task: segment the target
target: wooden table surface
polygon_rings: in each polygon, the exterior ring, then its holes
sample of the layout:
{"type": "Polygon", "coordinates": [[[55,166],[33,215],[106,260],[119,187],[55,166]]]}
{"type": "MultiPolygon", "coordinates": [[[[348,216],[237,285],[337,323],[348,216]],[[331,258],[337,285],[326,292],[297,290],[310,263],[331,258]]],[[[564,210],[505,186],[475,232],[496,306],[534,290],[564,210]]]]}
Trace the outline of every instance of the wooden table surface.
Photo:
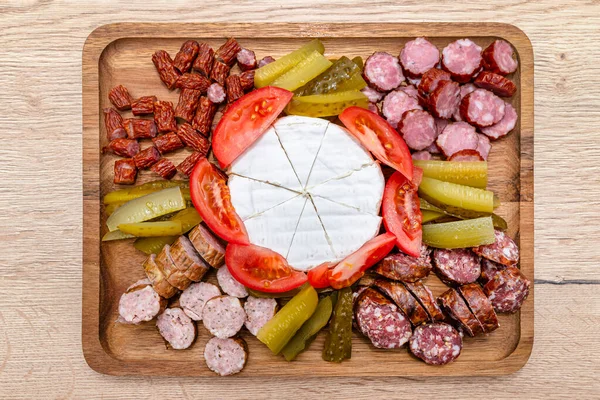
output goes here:
{"type": "Polygon", "coordinates": [[[193,398],[263,398],[268,397],[391,398],[434,397],[441,398],[591,398],[598,397],[600,368],[600,279],[597,272],[600,267],[600,152],[596,147],[600,142],[600,3],[596,1],[504,1],[489,9],[487,1],[314,1],[308,0],[278,1],[185,1],[104,2],[94,6],[75,1],[31,0],[3,0],[0,5],[0,117],[0,255],[0,398],[193,398]],[[486,21],[513,23],[530,37],[535,55],[535,209],[536,244],[535,343],[529,364],[511,376],[495,378],[459,378],[411,379],[395,378],[273,379],[121,378],[101,375],[89,369],[82,356],[81,343],[82,168],[81,161],[81,51],[87,35],[99,25],[122,21],[191,22],[308,21],[321,22],[486,21]]]}

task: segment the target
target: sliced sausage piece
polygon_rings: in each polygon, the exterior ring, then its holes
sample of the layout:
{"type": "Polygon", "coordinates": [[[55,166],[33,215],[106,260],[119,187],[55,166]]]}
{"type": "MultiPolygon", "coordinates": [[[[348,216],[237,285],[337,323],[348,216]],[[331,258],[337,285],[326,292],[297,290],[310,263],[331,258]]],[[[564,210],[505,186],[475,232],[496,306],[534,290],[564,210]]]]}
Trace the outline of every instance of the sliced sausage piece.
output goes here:
{"type": "Polygon", "coordinates": [[[514,56],[514,51],[511,45],[507,42],[503,40],[496,40],[485,49],[482,54],[483,62],[483,67],[487,70],[498,74],[505,75],[515,72],[518,66],[518,63],[514,56]]]}
{"type": "Polygon", "coordinates": [[[435,121],[429,112],[421,110],[411,110],[404,113],[402,118],[398,126],[398,132],[401,134],[409,148],[419,151],[425,149],[433,143],[437,137],[437,132],[435,126],[435,121]]]}
{"type": "Polygon", "coordinates": [[[441,149],[438,147],[436,142],[435,142],[427,148],[426,151],[432,154],[438,155],[436,154],[441,154],[441,149]]]}
{"type": "Polygon", "coordinates": [[[427,100],[428,108],[436,118],[450,119],[454,115],[460,104],[460,86],[458,83],[451,81],[440,81],[434,91],[429,96],[427,100]]]}
{"type": "Polygon", "coordinates": [[[166,306],[167,300],[161,297],[152,287],[149,279],[142,279],[129,287],[121,297],[119,303],[119,322],[129,324],[139,324],[139,323],[152,320],[155,316],[162,312],[166,306]]]}
{"type": "Polygon", "coordinates": [[[418,91],[421,95],[426,97],[436,89],[440,81],[451,81],[451,75],[447,72],[437,68],[432,68],[424,73],[418,86],[418,91]]]}
{"type": "Polygon", "coordinates": [[[480,285],[484,285],[488,282],[500,271],[506,268],[506,266],[489,260],[482,257],[481,270],[481,274],[479,279],[480,285]]]}
{"type": "Polygon", "coordinates": [[[114,164],[114,173],[113,182],[116,184],[134,184],[137,176],[137,170],[134,159],[122,159],[120,160],[116,160],[114,164]]]}
{"type": "Polygon", "coordinates": [[[440,60],[440,53],[437,47],[424,38],[419,37],[406,43],[402,50],[401,50],[399,58],[402,66],[407,76],[414,78],[420,77],[428,70],[436,66],[440,60]]]}
{"type": "Polygon", "coordinates": [[[419,326],[415,329],[409,345],[411,353],[426,363],[433,365],[442,365],[447,364],[455,360],[461,353],[463,343],[462,338],[459,332],[449,324],[439,322],[419,326]]]}
{"type": "Polygon", "coordinates": [[[217,270],[217,278],[219,285],[224,292],[229,295],[235,297],[240,298],[244,298],[248,296],[248,293],[245,287],[234,278],[231,274],[226,265],[225,265],[217,270]]]}
{"type": "Polygon", "coordinates": [[[404,285],[423,307],[426,311],[432,321],[439,321],[444,320],[444,315],[442,311],[437,304],[433,295],[430,289],[421,282],[423,281],[418,281],[413,283],[403,282],[404,285]]]}
{"type": "Polygon", "coordinates": [[[483,128],[496,124],[501,121],[505,113],[505,102],[490,91],[483,89],[477,89],[466,96],[460,103],[460,114],[463,120],[478,127],[483,128]]]}
{"type": "Polygon", "coordinates": [[[433,157],[431,153],[425,150],[417,152],[416,152],[412,154],[412,159],[415,160],[429,160],[433,159],[433,157]]]}
{"type": "Polygon", "coordinates": [[[137,140],[122,138],[116,138],[111,141],[102,151],[109,151],[117,155],[124,157],[131,158],[138,154],[140,150],[140,146],[137,140]]]}
{"type": "Polygon", "coordinates": [[[200,43],[199,46],[198,54],[193,64],[193,68],[201,73],[204,77],[208,78],[210,75],[214,61],[214,50],[206,43],[200,43]]]}
{"type": "Polygon", "coordinates": [[[131,110],[133,115],[135,116],[153,114],[154,110],[154,104],[157,100],[156,96],[144,96],[134,100],[131,104],[131,110]]]}
{"type": "Polygon", "coordinates": [[[119,113],[111,107],[103,108],[104,119],[107,136],[108,141],[114,141],[115,139],[119,139],[126,138],[127,134],[123,126],[123,119],[119,113]]]}
{"type": "Polygon", "coordinates": [[[378,274],[392,280],[398,280],[408,282],[415,282],[428,276],[431,271],[432,267],[429,249],[425,246],[421,246],[420,256],[418,258],[401,253],[392,254],[387,256],[374,267],[373,271],[378,274]]]}
{"type": "Polygon", "coordinates": [[[272,319],[276,312],[278,305],[276,299],[270,298],[257,298],[249,295],[244,305],[244,309],[247,317],[245,325],[249,332],[256,336],[258,332],[266,323],[272,319]]]}
{"type": "Polygon", "coordinates": [[[402,91],[396,90],[388,93],[384,99],[382,107],[382,113],[392,127],[396,128],[404,113],[410,110],[422,110],[422,107],[419,105],[417,100],[402,91]]]}
{"type": "Polygon", "coordinates": [[[505,265],[514,265],[518,263],[519,259],[519,250],[515,242],[505,233],[499,230],[495,230],[495,241],[493,244],[485,245],[473,248],[473,251],[477,254],[492,261],[505,265]]]}
{"type": "Polygon", "coordinates": [[[415,86],[411,84],[405,86],[401,86],[397,89],[404,92],[410,96],[418,100],[419,94],[418,90],[417,90],[416,86],[415,86]]]}
{"type": "Polygon", "coordinates": [[[159,151],[155,146],[151,146],[137,153],[133,158],[137,168],[142,169],[149,168],[160,160],[161,156],[159,151]]]}
{"type": "Polygon", "coordinates": [[[259,60],[257,67],[260,68],[273,62],[277,60],[271,56],[267,56],[259,60]]]}
{"type": "Polygon", "coordinates": [[[480,261],[480,257],[468,249],[435,249],[433,253],[433,258],[434,270],[436,274],[442,281],[448,285],[461,285],[474,282],[479,278],[481,272],[480,261]]]}
{"type": "MultiPolygon", "coordinates": [[[[468,84],[461,85],[460,91],[461,89],[460,96],[461,102],[467,94],[471,93],[478,88],[478,87],[471,83],[466,83],[468,84]]],[[[462,121],[462,118],[460,114],[460,106],[459,106],[453,115],[453,119],[456,121],[462,121]]]]}
{"type": "Polygon", "coordinates": [[[476,317],[471,311],[465,301],[455,289],[449,289],[438,297],[438,302],[447,315],[449,315],[458,325],[458,327],[462,329],[471,337],[481,334],[485,330],[476,317]]]}
{"type": "Polygon", "coordinates": [[[222,266],[224,262],[225,251],[225,247],[222,242],[218,239],[206,228],[201,224],[192,229],[188,236],[188,237],[194,246],[196,250],[205,261],[214,268],[218,268],[222,266]]]}
{"type": "Polygon", "coordinates": [[[245,71],[255,69],[257,66],[257,62],[256,57],[254,51],[245,48],[241,48],[239,52],[237,53],[236,57],[238,65],[242,71],[245,71]]]}
{"type": "Polygon", "coordinates": [[[156,325],[161,335],[169,344],[174,350],[187,349],[194,342],[196,335],[196,327],[193,321],[185,314],[181,308],[168,308],[163,313],[158,316],[156,325]]]}
{"type": "Polygon", "coordinates": [[[453,79],[460,83],[464,83],[468,82],[481,70],[482,60],[481,52],[482,48],[469,39],[459,39],[447,45],[442,51],[442,67],[451,74],[453,79]]]}
{"type": "Polygon", "coordinates": [[[206,302],[203,311],[202,318],[204,326],[208,329],[211,334],[219,338],[228,338],[237,334],[245,323],[246,319],[246,314],[239,299],[235,297],[222,295],[212,298],[206,302]]]}
{"type": "Polygon", "coordinates": [[[482,134],[478,134],[478,145],[477,150],[478,152],[481,156],[484,161],[488,159],[489,153],[491,149],[491,144],[490,140],[486,135],[482,134]]]}
{"type": "Polygon", "coordinates": [[[481,132],[491,139],[495,140],[507,135],[511,131],[515,128],[518,117],[517,113],[510,103],[505,103],[505,113],[503,118],[497,123],[489,127],[481,128],[481,132]]]}
{"type": "Polygon", "coordinates": [[[485,333],[489,333],[495,330],[499,327],[499,323],[491,302],[477,283],[472,283],[470,284],[464,285],[458,288],[459,291],[469,308],[482,326],[485,333]]]}
{"type": "Polygon", "coordinates": [[[200,46],[198,42],[193,40],[186,40],[182,45],[179,51],[176,55],[173,62],[174,67],[178,69],[181,73],[185,73],[189,72],[200,50],[200,46]]]}
{"type": "Polygon", "coordinates": [[[388,349],[399,348],[406,344],[409,340],[412,334],[411,323],[404,314],[398,307],[376,290],[371,288],[366,288],[359,296],[356,302],[355,309],[355,316],[357,324],[361,332],[370,339],[373,345],[377,348],[384,348],[388,349]]]}
{"type": "Polygon", "coordinates": [[[200,281],[205,274],[209,271],[210,267],[198,254],[188,238],[182,235],[170,246],[170,256],[172,261],[178,270],[183,272],[186,277],[190,280],[196,282],[200,281]]]}
{"type": "Polygon", "coordinates": [[[363,77],[371,87],[381,92],[388,92],[398,87],[405,79],[399,62],[397,58],[386,52],[374,52],[365,62],[363,72],[363,77]]]}
{"type": "Polygon", "coordinates": [[[398,282],[393,282],[381,279],[377,279],[374,283],[374,287],[381,291],[385,295],[389,297],[409,319],[413,326],[417,326],[423,323],[429,322],[429,317],[426,311],[423,307],[406,288],[405,286],[398,282]]]}
{"type": "Polygon", "coordinates": [[[187,289],[183,291],[179,299],[179,303],[183,310],[192,320],[197,321],[202,320],[203,310],[206,303],[209,299],[222,295],[218,287],[212,284],[205,282],[198,282],[190,285],[187,289]]]}
{"type": "Polygon", "coordinates": [[[191,284],[191,280],[185,276],[185,271],[179,270],[177,266],[174,264],[170,254],[170,245],[165,245],[161,251],[157,255],[155,260],[157,264],[161,267],[165,274],[167,281],[173,286],[180,290],[184,290],[191,284]]]}
{"type": "Polygon", "coordinates": [[[123,111],[131,109],[131,104],[133,100],[127,89],[123,85],[119,85],[114,87],[109,91],[108,96],[111,102],[119,111],[123,111]]]}
{"type": "Polygon", "coordinates": [[[384,94],[368,86],[364,88],[361,91],[367,98],[371,103],[376,103],[380,101],[383,98],[384,94]]]}
{"type": "Polygon", "coordinates": [[[499,96],[504,97],[512,97],[515,93],[517,89],[515,84],[510,80],[504,76],[487,71],[482,71],[477,77],[474,82],[477,87],[485,89],[490,91],[499,96]]]}
{"type": "Polygon", "coordinates": [[[204,358],[208,368],[219,375],[224,376],[232,375],[240,372],[244,367],[247,361],[247,344],[242,338],[232,338],[222,339],[213,337],[206,344],[204,352],[204,358]]]}
{"type": "Polygon", "coordinates": [[[150,169],[153,172],[159,175],[164,179],[168,180],[172,178],[177,172],[176,168],[172,161],[166,158],[162,158],[154,164],[150,169]]]}
{"type": "Polygon", "coordinates": [[[465,161],[484,161],[484,159],[478,150],[467,149],[456,152],[452,156],[448,158],[448,161],[458,161],[456,162],[465,161]]]}
{"type": "Polygon", "coordinates": [[[494,275],[490,281],[486,283],[483,289],[494,307],[495,311],[505,313],[513,313],[519,310],[529,293],[530,285],[530,281],[523,275],[519,269],[513,266],[509,266],[494,275]]]}
{"type": "Polygon", "coordinates": [[[446,157],[450,157],[459,151],[467,149],[476,150],[479,144],[479,139],[475,128],[466,122],[457,122],[448,124],[442,133],[437,137],[436,142],[437,145],[446,157]]]}
{"type": "Polygon", "coordinates": [[[151,282],[154,289],[160,296],[168,299],[175,295],[179,291],[174,287],[167,281],[165,273],[161,265],[156,263],[156,254],[151,254],[145,261],[143,265],[145,271],[148,278],[151,282]]]}
{"type": "Polygon", "coordinates": [[[212,84],[208,88],[207,92],[207,96],[210,101],[215,104],[219,104],[224,102],[226,98],[226,92],[223,86],[223,85],[220,84],[216,82],[212,84]]]}

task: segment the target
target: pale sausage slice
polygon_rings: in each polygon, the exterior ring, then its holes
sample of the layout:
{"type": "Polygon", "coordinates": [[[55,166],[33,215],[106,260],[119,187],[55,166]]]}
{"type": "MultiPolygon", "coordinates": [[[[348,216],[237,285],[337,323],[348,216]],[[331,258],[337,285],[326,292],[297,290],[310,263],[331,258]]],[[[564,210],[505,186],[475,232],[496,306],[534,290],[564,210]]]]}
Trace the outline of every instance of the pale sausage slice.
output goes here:
{"type": "Polygon", "coordinates": [[[276,299],[270,298],[257,298],[250,295],[245,302],[244,307],[247,317],[245,325],[249,332],[256,336],[258,332],[276,313],[278,305],[276,299]]]}
{"type": "Polygon", "coordinates": [[[423,110],[416,99],[403,91],[397,90],[389,93],[384,99],[382,107],[382,113],[392,127],[396,128],[404,113],[411,110],[423,110]]]}
{"type": "Polygon", "coordinates": [[[202,320],[203,309],[207,301],[214,297],[220,296],[221,293],[218,287],[212,284],[204,282],[198,282],[190,285],[187,289],[183,291],[179,299],[179,304],[187,315],[192,319],[196,321],[202,320]]]}
{"type": "Polygon", "coordinates": [[[479,139],[474,127],[465,122],[456,122],[448,124],[442,133],[438,137],[436,141],[437,146],[438,146],[447,158],[460,151],[467,149],[476,150],[479,144],[479,139]]]}
{"type": "Polygon", "coordinates": [[[224,292],[229,295],[235,297],[240,298],[244,298],[248,296],[248,293],[245,287],[234,278],[229,271],[226,264],[217,271],[217,278],[219,285],[224,292]]]}
{"type": "Polygon", "coordinates": [[[397,58],[388,53],[382,52],[375,52],[367,59],[364,65],[363,74],[364,79],[368,82],[371,87],[381,92],[387,92],[398,87],[405,79],[399,62],[397,58]]]}
{"type": "Polygon", "coordinates": [[[221,376],[226,376],[235,374],[241,371],[244,367],[247,361],[247,344],[242,338],[228,338],[224,339],[213,337],[206,344],[204,352],[204,358],[208,368],[214,372],[221,376]]]}
{"type": "Polygon", "coordinates": [[[238,333],[246,321],[246,314],[238,298],[230,296],[217,296],[207,301],[204,307],[202,317],[204,326],[208,329],[211,334],[220,338],[226,338],[231,337],[238,333]]]}
{"type": "Polygon", "coordinates": [[[185,314],[181,308],[168,308],[163,313],[158,316],[156,325],[160,333],[173,349],[179,350],[188,348],[194,342],[196,335],[196,327],[193,321],[185,314]]]}
{"type": "Polygon", "coordinates": [[[485,69],[499,74],[506,75],[515,72],[518,66],[518,63],[514,56],[514,51],[511,45],[507,42],[503,40],[496,40],[485,49],[482,54],[483,60],[483,65],[485,69]]]}
{"type": "Polygon", "coordinates": [[[497,123],[489,127],[481,128],[481,132],[491,139],[495,140],[507,135],[511,131],[515,128],[518,117],[517,113],[510,103],[505,103],[505,113],[503,118],[497,123]]]}
{"type": "Polygon", "coordinates": [[[488,90],[482,89],[477,89],[464,97],[460,103],[460,114],[463,120],[480,128],[487,127],[499,123],[503,118],[505,114],[505,107],[506,103],[500,98],[488,90]]]}
{"type": "Polygon", "coordinates": [[[119,322],[129,324],[137,324],[151,320],[165,308],[167,300],[161,297],[153,288],[149,279],[143,279],[131,285],[121,297],[119,303],[119,322]]]}
{"type": "Polygon", "coordinates": [[[416,78],[420,77],[428,70],[434,67],[439,63],[440,57],[440,53],[437,47],[424,38],[419,37],[406,43],[402,50],[401,50],[399,58],[406,75],[412,78],[416,78]]]}
{"type": "Polygon", "coordinates": [[[464,83],[468,82],[481,70],[482,60],[481,52],[482,48],[469,39],[459,39],[447,45],[442,51],[442,66],[444,70],[448,71],[457,82],[464,83]]]}
{"type": "Polygon", "coordinates": [[[412,110],[405,112],[398,126],[398,132],[401,134],[409,148],[419,151],[425,149],[433,143],[437,137],[437,133],[434,119],[429,112],[421,110],[412,110]]]}

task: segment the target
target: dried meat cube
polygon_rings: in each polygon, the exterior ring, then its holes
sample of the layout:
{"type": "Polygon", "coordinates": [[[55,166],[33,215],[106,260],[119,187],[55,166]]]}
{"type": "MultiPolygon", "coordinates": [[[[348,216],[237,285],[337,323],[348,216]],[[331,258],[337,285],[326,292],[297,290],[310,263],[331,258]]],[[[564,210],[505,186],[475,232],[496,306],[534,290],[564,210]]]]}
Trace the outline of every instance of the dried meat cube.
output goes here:
{"type": "Polygon", "coordinates": [[[184,147],[184,144],[177,135],[176,133],[172,132],[157,137],[152,139],[152,141],[160,153],[163,154],[177,150],[184,147]]]}
{"type": "Polygon", "coordinates": [[[197,41],[193,40],[189,40],[183,43],[179,51],[176,55],[173,63],[175,68],[177,68],[180,72],[184,73],[189,72],[191,68],[193,63],[197,56],[199,51],[199,45],[197,41]]]}
{"type": "Polygon", "coordinates": [[[174,132],[177,130],[177,126],[172,102],[166,101],[156,101],[154,104],[154,119],[157,129],[159,133],[174,132]]]}
{"type": "Polygon", "coordinates": [[[155,164],[161,157],[160,153],[156,147],[152,146],[141,151],[134,156],[133,159],[137,168],[142,169],[148,168],[155,164]]]}
{"type": "Polygon", "coordinates": [[[106,130],[107,138],[110,141],[120,138],[125,138],[127,135],[123,125],[123,119],[119,113],[114,109],[110,107],[103,109],[104,117],[104,121],[106,130]]]}
{"type": "Polygon", "coordinates": [[[217,109],[217,105],[212,102],[209,98],[203,96],[200,100],[200,104],[197,110],[193,120],[192,127],[198,131],[203,135],[207,137],[209,135],[212,125],[217,109]]]}
{"type": "Polygon", "coordinates": [[[171,179],[175,175],[177,171],[175,166],[169,159],[165,158],[161,158],[160,160],[153,165],[150,169],[159,175],[164,179],[171,179]]]}
{"type": "Polygon", "coordinates": [[[154,111],[154,103],[157,101],[156,96],[144,96],[132,102],[131,109],[132,113],[136,116],[141,115],[152,114],[154,111]]]}
{"type": "Polygon", "coordinates": [[[135,156],[140,150],[139,144],[137,140],[122,138],[118,138],[111,141],[102,151],[109,151],[117,155],[124,157],[130,158],[135,156]]]}
{"type": "Polygon", "coordinates": [[[211,73],[211,79],[216,82],[222,85],[225,85],[225,80],[229,74],[230,70],[229,66],[223,62],[215,59],[211,73]]]}
{"type": "Polygon", "coordinates": [[[194,73],[184,73],[178,80],[175,87],[182,89],[191,89],[198,90],[204,93],[207,90],[211,83],[209,79],[205,77],[200,74],[194,73]]]}
{"type": "Polygon", "coordinates": [[[214,52],[212,48],[206,43],[200,43],[198,55],[195,60],[193,64],[193,69],[201,73],[206,78],[210,77],[214,60],[214,52]]]}
{"type": "Polygon", "coordinates": [[[244,93],[241,84],[240,77],[237,75],[231,75],[227,77],[225,83],[226,83],[227,99],[227,103],[231,103],[235,101],[244,95],[244,93]]]}
{"type": "Polygon", "coordinates": [[[248,91],[254,88],[254,80],[255,70],[249,70],[240,74],[240,81],[242,88],[244,91],[248,91]]]}
{"type": "Polygon", "coordinates": [[[242,71],[245,71],[255,69],[257,66],[257,62],[255,54],[253,51],[245,48],[242,48],[237,54],[236,58],[238,65],[242,71]]]}
{"type": "Polygon", "coordinates": [[[160,78],[170,90],[174,88],[177,81],[181,73],[177,70],[173,64],[173,61],[167,52],[163,50],[159,50],[154,53],[152,57],[152,60],[159,74],[160,78]]]}
{"type": "Polygon", "coordinates": [[[176,168],[179,172],[185,175],[189,176],[197,162],[201,159],[205,157],[205,155],[199,152],[193,152],[180,163],[176,168]]]}
{"type": "Polygon", "coordinates": [[[180,125],[177,134],[180,139],[189,147],[195,151],[202,153],[204,155],[208,154],[208,151],[210,147],[210,143],[207,138],[206,138],[196,131],[190,124],[185,123],[180,125]]]}
{"type": "Polygon", "coordinates": [[[111,89],[108,95],[110,101],[118,110],[123,111],[131,109],[132,99],[127,89],[122,85],[118,85],[111,89]]]}
{"type": "Polygon", "coordinates": [[[175,109],[175,116],[184,120],[188,122],[192,121],[199,103],[202,92],[198,90],[190,89],[181,90],[178,103],[175,109]]]}
{"type": "Polygon", "coordinates": [[[223,62],[228,65],[232,65],[236,61],[236,57],[238,53],[241,49],[241,47],[238,43],[234,38],[230,38],[220,47],[219,47],[215,53],[215,58],[223,62]]]}
{"type": "Polygon", "coordinates": [[[115,161],[114,167],[114,177],[113,182],[116,184],[134,184],[137,176],[137,169],[135,163],[132,159],[123,159],[115,161]]]}
{"type": "Polygon", "coordinates": [[[157,129],[156,125],[153,120],[143,119],[131,118],[123,121],[123,125],[127,133],[127,137],[130,139],[136,139],[151,138],[155,137],[157,133],[157,129]]]}

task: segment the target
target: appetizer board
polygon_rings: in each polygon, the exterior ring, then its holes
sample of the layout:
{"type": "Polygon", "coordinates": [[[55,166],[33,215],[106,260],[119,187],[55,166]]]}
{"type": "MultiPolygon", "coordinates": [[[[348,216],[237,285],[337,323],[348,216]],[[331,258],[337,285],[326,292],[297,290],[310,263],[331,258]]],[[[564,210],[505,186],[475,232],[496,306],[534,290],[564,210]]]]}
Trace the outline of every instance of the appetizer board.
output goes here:
{"type": "MultiPolygon", "coordinates": [[[[336,58],[342,55],[362,56],[364,60],[376,50],[397,54],[406,41],[418,36],[425,36],[440,49],[453,40],[468,37],[484,48],[499,37],[511,43],[518,55],[519,68],[512,77],[518,92],[509,100],[520,116],[513,134],[495,143],[489,158],[489,188],[500,197],[501,205],[497,212],[508,221],[508,234],[516,240],[521,252],[520,268],[526,276],[533,277],[533,54],[530,42],[524,33],[514,26],[492,23],[340,24],[278,24],[268,23],[246,24],[160,24],[124,23],[99,27],[89,36],[83,50],[83,197],[84,202],[82,340],[85,359],[95,371],[115,375],[215,376],[203,362],[203,349],[210,336],[206,330],[199,328],[195,346],[185,351],[168,350],[152,322],[133,327],[117,323],[119,297],[131,283],[144,277],[141,265],[146,257],[127,242],[102,245],[100,228],[106,217],[101,214],[101,200],[105,194],[117,188],[113,183],[113,156],[101,156],[101,150],[108,142],[102,133],[102,109],[109,106],[108,90],[124,81],[133,93],[157,95],[161,99],[177,102],[177,92],[170,92],[160,81],[150,59],[156,50],[163,49],[174,54],[185,39],[197,39],[215,46],[232,36],[262,57],[269,55],[277,58],[297,48],[309,38],[320,38],[325,45],[327,58],[336,58]]],[[[504,375],[517,371],[527,362],[533,343],[533,284],[529,299],[516,314],[499,314],[500,329],[488,335],[464,338],[465,345],[461,357],[449,365],[438,367],[418,362],[405,350],[383,350],[374,348],[366,337],[354,333],[352,358],[340,364],[321,361],[321,353],[325,334],[321,332],[311,347],[291,363],[274,354],[247,331],[242,334],[250,349],[250,358],[241,376],[401,376],[504,375]]],[[[448,288],[432,274],[426,282],[436,297],[448,288]]],[[[150,174],[138,176],[138,184],[154,179],[150,174]]],[[[182,152],[171,157],[174,162],[181,162],[185,156],[182,152]]],[[[215,281],[214,271],[207,280],[215,281]]]]}

